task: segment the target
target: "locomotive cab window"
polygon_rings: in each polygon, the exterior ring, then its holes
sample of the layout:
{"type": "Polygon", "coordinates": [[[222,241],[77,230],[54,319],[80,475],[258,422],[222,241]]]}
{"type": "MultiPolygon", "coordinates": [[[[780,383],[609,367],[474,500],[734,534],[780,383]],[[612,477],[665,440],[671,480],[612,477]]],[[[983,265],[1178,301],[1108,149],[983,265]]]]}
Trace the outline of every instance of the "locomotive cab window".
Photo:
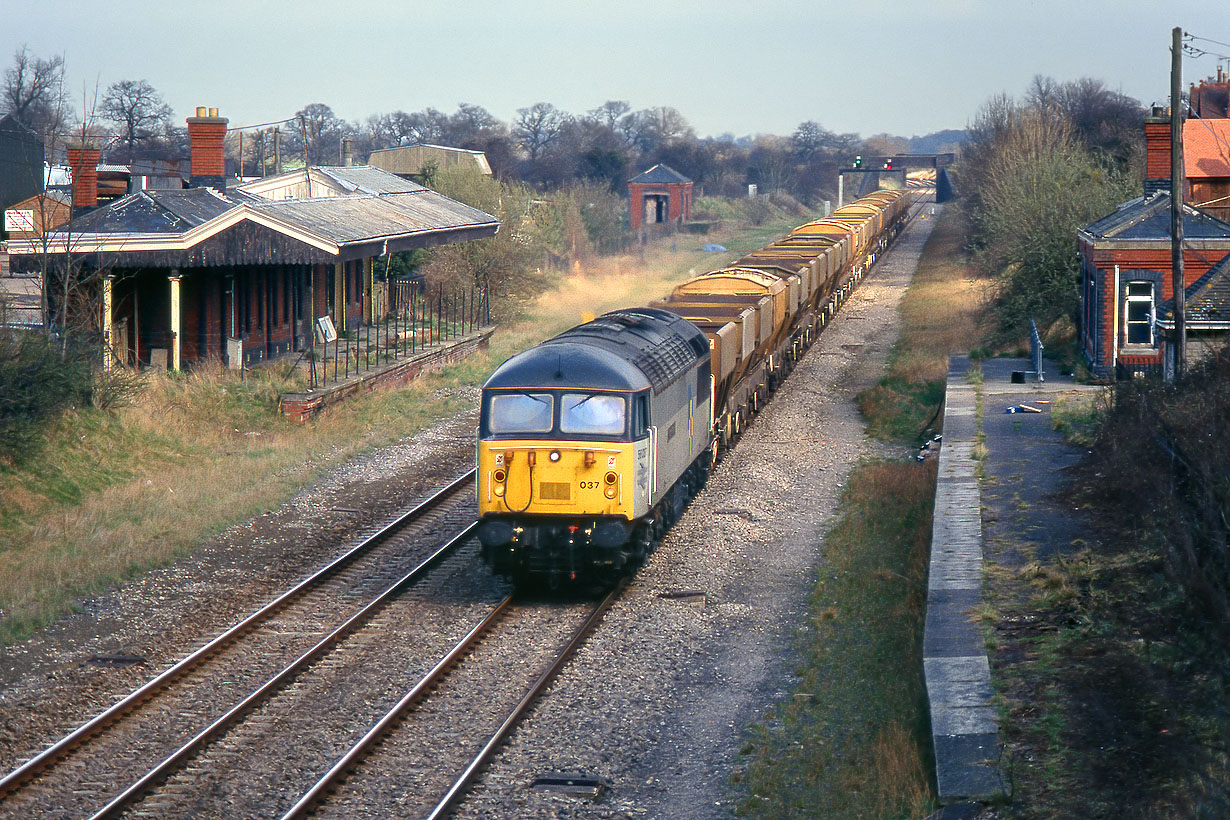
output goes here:
{"type": "Polygon", "coordinates": [[[513,433],[545,433],[551,431],[553,420],[553,396],[548,393],[509,393],[492,395],[488,405],[487,430],[492,434],[513,433]]]}
{"type": "Polygon", "coordinates": [[[648,435],[649,425],[649,397],[646,393],[633,397],[633,412],[631,436],[633,440],[638,440],[648,435]]]}
{"type": "Polygon", "coordinates": [[[619,436],[624,433],[626,425],[626,402],[622,396],[614,395],[571,393],[564,393],[561,398],[560,413],[560,432],[568,434],[603,435],[619,436]]]}

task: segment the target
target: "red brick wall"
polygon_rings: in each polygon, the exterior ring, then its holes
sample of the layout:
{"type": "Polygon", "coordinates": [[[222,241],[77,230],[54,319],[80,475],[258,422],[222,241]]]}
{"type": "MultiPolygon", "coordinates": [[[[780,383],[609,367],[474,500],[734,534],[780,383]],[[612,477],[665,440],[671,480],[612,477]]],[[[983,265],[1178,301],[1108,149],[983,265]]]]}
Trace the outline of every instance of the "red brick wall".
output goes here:
{"type": "Polygon", "coordinates": [[[225,176],[224,141],[228,119],[218,117],[192,117],[187,119],[187,126],[191,147],[191,169],[193,176],[225,176]]]}
{"type": "MultiPolygon", "coordinates": [[[[1171,255],[1169,249],[1132,249],[1116,250],[1100,249],[1092,252],[1093,263],[1102,274],[1099,291],[1101,313],[1096,334],[1096,345],[1100,347],[1100,351],[1087,348],[1092,359],[1100,354],[1112,374],[1116,364],[1143,366],[1161,364],[1165,347],[1160,345],[1157,354],[1148,356],[1119,354],[1119,362],[1109,361],[1115,348],[1115,334],[1119,332],[1116,322],[1116,302],[1120,297],[1115,291],[1114,265],[1119,264],[1119,286],[1134,278],[1134,273],[1141,271],[1158,271],[1162,272],[1161,293],[1157,300],[1159,304],[1173,298],[1171,270],[1171,255]]],[[[1230,252],[1230,248],[1218,250],[1186,248],[1184,254],[1184,278],[1186,286],[1190,286],[1230,252]]],[[[1118,306],[1118,326],[1123,322],[1123,305],[1118,306]]],[[[1082,248],[1082,256],[1089,253],[1087,246],[1082,248]]]]}
{"type": "Polygon", "coordinates": [[[73,208],[92,208],[98,206],[98,172],[97,167],[101,150],[91,147],[68,148],[67,153],[69,164],[72,170],[73,192],[73,208]]]}
{"type": "Polygon", "coordinates": [[[1148,118],[1145,122],[1146,154],[1146,179],[1170,178],[1171,173],[1170,147],[1171,143],[1170,124],[1168,119],[1148,118]]]}

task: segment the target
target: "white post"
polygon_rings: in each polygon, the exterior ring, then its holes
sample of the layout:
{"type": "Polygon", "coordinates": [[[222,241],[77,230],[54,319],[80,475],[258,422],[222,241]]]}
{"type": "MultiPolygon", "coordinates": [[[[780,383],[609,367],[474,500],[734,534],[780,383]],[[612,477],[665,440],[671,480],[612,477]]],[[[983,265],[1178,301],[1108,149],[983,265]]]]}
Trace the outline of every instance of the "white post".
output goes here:
{"type": "Polygon", "coordinates": [[[102,310],[103,366],[105,370],[112,369],[116,363],[113,348],[113,289],[114,275],[103,276],[102,310]]]}
{"type": "Polygon", "coordinates": [[[181,370],[181,342],[180,338],[181,324],[181,309],[180,288],[181,274],[174,268],[169,276],[170,288],[170,302],[172,345],[171,368],[177,371],[181,370]]]}

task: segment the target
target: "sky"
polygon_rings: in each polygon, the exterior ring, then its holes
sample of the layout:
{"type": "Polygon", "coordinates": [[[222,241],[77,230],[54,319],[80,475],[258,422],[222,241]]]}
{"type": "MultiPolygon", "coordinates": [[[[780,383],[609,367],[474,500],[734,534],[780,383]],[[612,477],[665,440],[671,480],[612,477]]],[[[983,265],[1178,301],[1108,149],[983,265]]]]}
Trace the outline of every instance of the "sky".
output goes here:
{"type": "MultiPolygon", "coordinates": [[[[510,124],[518,110],[543,100],[578,115],[611,100],[625,100],[634,108],[675,107],[701,136],[788,134],[809,119],[834,132],[912,137],[966,125],[993,95],[1022,96],[1036,74],[1067,81],[1089,76],[1147,105],[1167,99],[1172,28],[1206,39],[1192,42],[1213,54],[1230,55],[1229,0],[709,0],[540,0],[445,2],[438,0],[172,0],[165,5],[139,0],[0,0],[0,70],[24,44],[37,57],[63,56],[74,108],[119,80],[146,80],[161,93],[180,123],[200,106],[217,107],[233,128],[287,118],[310,103],[325,103],[342,119],[361,122],[371,115],[433,107],[450,114],[463,102],[479,105],[510,124]]],[[[1184,57],[1183,84],[1214,75],[1217,57],[1184,57]]]]}

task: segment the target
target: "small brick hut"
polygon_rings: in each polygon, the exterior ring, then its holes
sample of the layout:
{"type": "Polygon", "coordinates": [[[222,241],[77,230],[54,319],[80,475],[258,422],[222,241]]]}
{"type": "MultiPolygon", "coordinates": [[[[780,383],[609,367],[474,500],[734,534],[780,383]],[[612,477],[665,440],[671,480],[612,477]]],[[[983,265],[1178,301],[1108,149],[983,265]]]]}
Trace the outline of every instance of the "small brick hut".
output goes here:
{"type": "Polygon", "coordinates": [[[630,223],[632,231],[637,232],[650,225],[669,225],[677,228],[690,217],[693,192],[693,181],[664,164],[658,164],[628,181],[630,200],[630,223]]]}

